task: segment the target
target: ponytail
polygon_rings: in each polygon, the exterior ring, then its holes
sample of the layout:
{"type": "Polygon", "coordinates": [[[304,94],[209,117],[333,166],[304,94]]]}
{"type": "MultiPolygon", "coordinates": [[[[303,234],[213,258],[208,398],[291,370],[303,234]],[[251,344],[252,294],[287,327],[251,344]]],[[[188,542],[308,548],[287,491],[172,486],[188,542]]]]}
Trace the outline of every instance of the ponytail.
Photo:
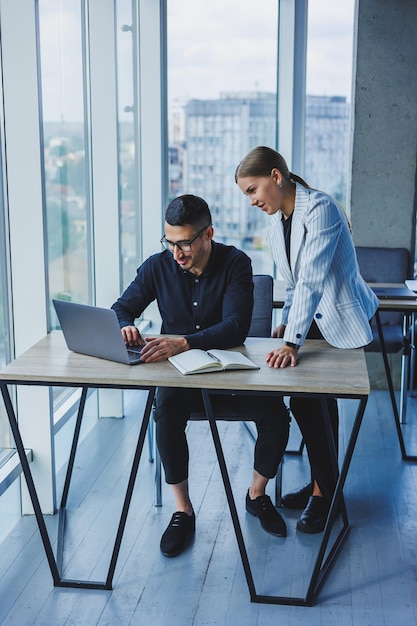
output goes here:
{"type": "Polygon", "coordinates": [[[297,182],[301,184],[303,186],[308,189],[311,189],[307,182],[298,175],[295,174],[291,172],[289,174],[290,181],[291,179],[293,182],[297,182]]]}

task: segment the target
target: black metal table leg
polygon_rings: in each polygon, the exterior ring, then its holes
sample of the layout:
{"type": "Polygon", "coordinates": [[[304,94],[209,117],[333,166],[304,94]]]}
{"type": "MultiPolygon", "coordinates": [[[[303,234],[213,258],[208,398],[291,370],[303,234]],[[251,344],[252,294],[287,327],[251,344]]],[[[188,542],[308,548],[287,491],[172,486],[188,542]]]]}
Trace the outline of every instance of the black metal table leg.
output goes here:
{"type": "Polygon", "coordinates": [[[220,439],[208,392],[202,389],[202,396],[206,412],[209,422],[222,477],[225,489],[233,524],[241,558],[250,594],[251,601],[255,601],[256,596],[257,596],[248,557],[238,516],[235,502],[231,486],[226,464],[220,439]]]}
{"type": "Polygon", "coordinates": [[[88,389],[87,387],[83,387],[79,403],[78,411],[70,453],[66,474],[58,515],[59,515],[58,524],[57,555],[56,561],[59,572],[63,572],[63,562],[64,540],[66,516],[66,506],[73,469],[78,442],[88,389]]]}
{"type": "Polygon", "coordinates": [[[149,423],[149,419],[152,409],[155,392],[155,388],[148,391],[149,392],[141,427],[136,448],[131,470],[119,524],[107,577],[106,583],[110,589],[114,573],[123,535],[134,487],[140,460],[149,423]]]}
{"type": "MultiPolygon", "coordinates": [[[[359,432],[367,402],[367,396],[360,399],[354,422],[349,439],[340,473],[336,485],[329,511],[320,548],[318,554],[308,590],[306,595],[306,599],[308,604],[312,603],[320,588],[334,561],[340,547],[349,530],[349,525],[343,497],[343,490],[359,432]],[[324,562],[324,556],[328,543],[333,524],[340,510],[341,510],[343,518],[343,526],[338,535],[326,560],[324,562]]],[[[328,427],[331,432],[330,421],[330,417],[328,423],[328,427]]]]}
{"type": "Polygon", "coordinates": [[[16,417],[7,386],[6,384],[1,384],[1,391],[9,422],[16,446],[32,504],[46,555],[48,561],[54,584],[57,585],[60,579],[60,575],[44,520],[39,501],[26,455],[17,422],[16,417]]]}
{"type": "MultiPolygon", "coordinates": [[[[331,503],[322,540],[305,597],[299,597],[257,594],[255,585],[237,511],[215,417],[210,399],[210,391],[202,389],[202,397],[209,422],[233,524],[251,601],[256,603],[302,606],[310,606],[313,602],[329,571],[334,562],[339,549],[349,529],[348,521],[343,499],[343,489],[355,446],[367,402],[367,396],[357,398],[359,404],[344,458],[331,503]],[[324,558],[333,525],[340,510],[343,516],[343,527],[339,532],[326,559],[324,558]]],[[[329,435],[333,441],[328,410],[326,406],[329,435]]],[[[333,456],[336,456],[333,442],[333,456]]],[[[216,390],[216,395],[223,392],[216,390]]]]}
{"type": "Polygon", "coordinates": [[[399,443],[403,460],[412,461],[417,461],[417,455],[411,455],[407,454],[404,441],[396,399],[393,384],[391,373],[389,365],[383,333],[379,312],[376,310],[375,317],[380,342],[387,382],[390,396],[399,443]]]}
{"type": "Polygon", "coordinates": [[[62,578],[65,525],[65,511],[82,421],[88,387],[83,387],[79,405],[60,507],[59,512],[57,552],[57,558],[55,558],[51,543],[39,502],[36,490],[18,427],[14,410],[6,384],[1,384],[1,389],[12,432],[14,438],[33,507],[55,587],[61,587],[111,590],[114,573],[124,531],[140,460],[142,453],[156,388],[150,388],[130,473],[127,487],[107,576],[105,582],[62,578]]]}

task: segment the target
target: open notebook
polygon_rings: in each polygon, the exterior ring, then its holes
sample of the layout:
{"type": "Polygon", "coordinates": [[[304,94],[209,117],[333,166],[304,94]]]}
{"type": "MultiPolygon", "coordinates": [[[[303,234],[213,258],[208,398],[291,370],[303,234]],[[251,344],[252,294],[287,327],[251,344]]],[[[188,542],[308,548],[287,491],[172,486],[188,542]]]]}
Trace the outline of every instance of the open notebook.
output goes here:
{"type": "Polygon", "coordinates": [[[260,369],[257,365],[240,352],[226,350],[214,349],[207,351],[199,349],[192,349],[168,358],[168,359],[183,375],[211,372],[217,372],[226,370],[247,369],[260,369]]]}

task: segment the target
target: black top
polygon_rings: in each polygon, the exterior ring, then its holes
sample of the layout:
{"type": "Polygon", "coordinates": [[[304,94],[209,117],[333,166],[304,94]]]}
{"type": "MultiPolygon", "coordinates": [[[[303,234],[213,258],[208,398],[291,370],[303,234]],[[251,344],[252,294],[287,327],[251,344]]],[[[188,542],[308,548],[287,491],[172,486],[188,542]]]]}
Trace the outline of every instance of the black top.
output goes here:
{"type": "Polygon", "coordinates": [[[117,301],[112,306],[116,313],[121,327],[132,324],[152,301],[156,299],[162,320],[161,334],[179,334],[186,338],[191,348],[209,349],[214,347],[227,348],[242,345],[247,335],[251,320],[253,305],[253,287],[251,261],[246,254],[232,246],[228,246],[212,241],[212,250],[208,265],[202,275],[197,276],[181,268],[175,261],[171,252],[165,251],[151,256],[138,268],[136,277],[117,301]]]}
{"type": "Polygon", "coordinates": [[[291,235],[292,219],[293,213],[291,213],[291,214],[286,220],[282,214],[282,222],[284,234],[285,243],[287,259],[288,259],[288,263],[291,267],[290,258],[290,247],[291,235]]]}

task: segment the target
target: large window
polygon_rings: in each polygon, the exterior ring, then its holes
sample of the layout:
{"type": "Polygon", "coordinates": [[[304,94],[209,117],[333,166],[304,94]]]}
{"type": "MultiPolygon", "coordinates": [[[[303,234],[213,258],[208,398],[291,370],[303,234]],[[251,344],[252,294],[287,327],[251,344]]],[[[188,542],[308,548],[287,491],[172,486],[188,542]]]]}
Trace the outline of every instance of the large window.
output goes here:
{"type": "MultiPolygon", "coordinates": [[[[1,173],[0,174],[0,368],[10,361],[11,356],[9,312],[8,299],[9,292],[7,274],[7,257],[6,234],[5,229],[6,219],[3,200],[3,185],[1,173]]],[[[0,400],[0,467],[8,455],[8,451],[12,446],[7,418],[3,402],[0,400]]],[[[2,167],[2,159],[0,159],[0,172],[2,167]]]]}
{"type": "Polygon", "coordinates": [[[353,45],[354,0],[345,0],[341,3],[330,0],[310,0],[308,4],[308,27],[306,77],[305,165],[304,176],[310,185],[330,194],[345,206],[349,163],[349,141],[353,45]]]}
{"type": "Polygon", "coordinates": [[[216,240],[242,248],[252,257],[254,273],[272,272],[272,262],[264,240],[265,216],[250,204],[234,183],[234,172],[238,163],[249,150],[257,145],[276,145],[276,100],[278,0],[259,0],[255,4],[246,0],[214,0],[207,2],[200,0],[167,0],[168,52],[169,184],[170,199],[182,193],[192,193],[203,197],[211,207],[216,240]]]}
{"type": "MultiPolygon", "coordinates": [[[[45,214],[46,278],[51,330],[60,327],[51,300],[55,298],[84,303],[92,303],[91,234],[90,180],[87,135],[87,111],[85,23],[85,4],[83,0],[38,0],[38,46],[40,55],[41,131],[43,139],[43,186],[45,214]]],[[[53,388],[54,413],[72,393],[70,389],[53,388]]]]}
{"type": "MultiPolygon", "coordinates": [[[[90,192],[89,188],[86,116],[85,75],[84,8],[83,0],[39,0],[39,38],[42,103],[42,124],[44,148],[44,187],[46,215],[47,281],[50,301],[53,297],[86,303],[92,300],[90,257],[90,192]]],[[[51,308],[51,320],[55,318],[51,308]]]]}
{"type": "MultiPolygon", "coordinates": [[[[3,132],[1,132],[0,167],[0,368],[10,361],[12,356],[11,333],[9,298],[10,291],[9,286],[9,276],[8,267],[9,267],[7,226],[8,222],[6,214],[4,186],[4,145],[3,132]]],[[[4,405],[0,396],[0,467],[7,458],[12,444],[11,435],[4,405]]],[[[0,94],[1,102],[3,102],[3,95],[2,84],[0,84],[0,94]]],[[[1,125],[3,129],[3,114],[0,115],[1,125]]]]}
{"type": "Polygon", "coordinates": [[[138,77],[137,34],[138,26],[134,0],[117,0],[116,5],[117,33],[116,39],[117,51],[118,125],[119,196],[119,205],[121,248],[122,261],[121,266],[121,280],[123,289],[129,284],[135,274],[141,258],[140,235],[139,186],[139,177],[138,148],[139,140],[137,135],[139,106],[138,97],[138,77]]]}
{"type": "MultiPolygon", "coordinates": [[[[264,242],[265,219],[240,196],[234,182],[234,169],[241,158],[255,145],[268,145],[276,148],[277,134],[276,121],[277,47],[278,1],[262,0],[256,4],[256,12],[252,2],[235,0],[225,3],[218,0],[208,3],[198,0],[168,0],[168,103],[169,125],[169,189],[170,197],[186,192],[204,196],[212,210],[216,239],[245,249],[252,258],[255,272],[272,271],[270,258],[264,242]]],[[[311,0],[308,4],[308,25],[306,75],[305,127],[304,176],[311,185],[328,192],[345,204],[349,151],[349,133],[353,35],[354,0],[338,3],[327,0],[311,0]]],[[[279,63],[286,64],[285,49],[279,63]]]]}

